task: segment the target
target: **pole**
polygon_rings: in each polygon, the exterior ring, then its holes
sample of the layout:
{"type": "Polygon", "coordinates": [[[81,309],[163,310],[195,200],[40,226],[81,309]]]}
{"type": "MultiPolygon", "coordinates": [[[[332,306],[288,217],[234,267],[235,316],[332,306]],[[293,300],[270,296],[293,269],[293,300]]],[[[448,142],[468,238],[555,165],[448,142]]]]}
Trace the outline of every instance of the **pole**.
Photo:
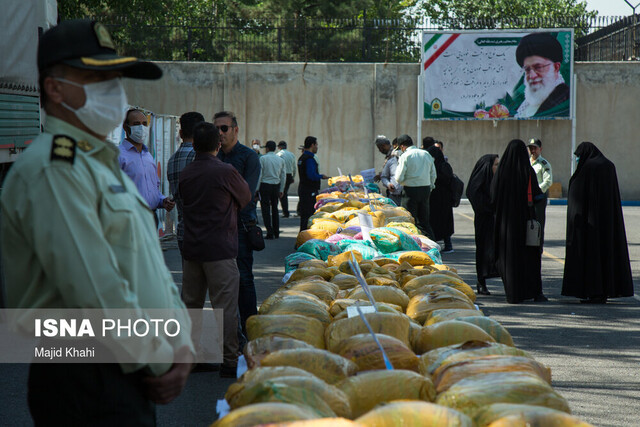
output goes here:
{"type": "Polygon", "coordinates": [[[573,154],[576,149],[576,111],[577,81],[575,72],[572,76],[572,95],[571,99],[572,131],[572,138],[570,158],[570,167],[571,175],[573,175],[575,168],[575,159],[573,154]]]}
{"type": "Polygon", "coordinates": [[[422,139],[421,134],[421,128],[423,116],[423,112],[422,111],[424,107],[423,104],[423,96],[422,75],[422,71],[418,77],[417,113],[417,125],[416,142],[416,146],[420,147],[422,139]]]}

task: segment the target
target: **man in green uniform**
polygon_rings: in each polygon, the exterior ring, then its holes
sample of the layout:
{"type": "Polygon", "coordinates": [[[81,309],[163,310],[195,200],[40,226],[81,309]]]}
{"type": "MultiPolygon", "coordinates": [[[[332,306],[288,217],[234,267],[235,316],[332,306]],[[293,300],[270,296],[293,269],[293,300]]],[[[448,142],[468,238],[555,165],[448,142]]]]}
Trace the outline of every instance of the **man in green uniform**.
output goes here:
{"type": "Polygon", "coordinates": [[[541,248],[542,250],[544,239],[544,230],[545,226],[548,191],[553,182],[552,169],[549,162],[541,156],[541,139],[531,139],[528,144],[528,148],[530,153],[530,161],[536,175],[537,181],[543,196],[534,202],[534,207],[537,219],[540,223],[541,227],[541,248]]]}
{"type": "MultiPolygon", "coordinates": [[[[2,252],[6,281],[7,307],[23,309],[26,314],[33,309],[50,308],[130,309],[142,313],[149,308],[174,309],[181,315],[181,332],[174,337],[154,336],[140,338],[142,352],[163,354],[176,363],[115,363],[31,364],[29,373],[28,392],[29,407],[36,425],[155,425],[155,403],[169,403],[183,390],[193,359],[193,347],[190,337],[190,322],[163,258],[148,205],[118,165],[118,149],[106,140],[106,135],[122,123],[127,103],[120,77],[158,79],[163,73],[155,64],[117,55],[111,38],[104,25],[86,20],[64,21],[41,36],[38,54],[39,79],[42,103],[46,116],[44,133],[37,137],[11,168],[5,181],[0,202],[2,210],[2,252]]],[[[115,339],[112,345],[124,347],[128,343],[115,339]]],[[[123,348],[111,348],[116,353],[123,348]]]]}

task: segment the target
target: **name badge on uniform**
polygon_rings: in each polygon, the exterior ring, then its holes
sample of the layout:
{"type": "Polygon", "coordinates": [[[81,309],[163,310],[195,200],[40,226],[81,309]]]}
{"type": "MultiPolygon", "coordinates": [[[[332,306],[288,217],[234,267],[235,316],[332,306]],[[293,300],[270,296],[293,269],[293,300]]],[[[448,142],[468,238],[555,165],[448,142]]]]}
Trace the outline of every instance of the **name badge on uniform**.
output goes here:
{"type": "Polygon", "coordinates": [[[121,185],[110,185],[109,188],[112,193],[122,193],[126,192],[125,187],[121,185]]]}

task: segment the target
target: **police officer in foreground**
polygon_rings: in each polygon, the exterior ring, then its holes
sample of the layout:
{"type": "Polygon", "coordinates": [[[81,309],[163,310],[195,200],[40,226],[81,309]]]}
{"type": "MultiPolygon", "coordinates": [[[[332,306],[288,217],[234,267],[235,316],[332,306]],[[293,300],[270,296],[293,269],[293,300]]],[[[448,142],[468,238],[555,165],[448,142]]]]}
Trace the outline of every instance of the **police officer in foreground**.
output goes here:
{"type": "Polygon", "coordinates": [[[546,214],[546,210],[548,195],[548,191],[553,182],[552,169],[549,162],[541,156],[541,139],[531,139],[527,145],[530,155],[530,163],[534,170],[540,190],[544,196],[540,199],[535,201],[534,206],[537,220],[540,222],[541,228],[541,243],[540,247],[542,251],[544,240],[544,233],[546,214]]]}
{"type": "MultiPolygon", "coordinates": [[[[102,24],[85,20],[64,21],[46,32],[40,39],[37,59],[42,104],[46,114],[44,133],[37,137],[11,168],[5,181],[0,201],[2,210],[2,253],[6,279],[7,307],[26,310],[41,308],[121,308],[141,311],[147,308],[175,308],[182,314],[181,333],[172,338],[166,336],[139,338],[147,350],[163,354],[176,363],[89,363],[55,364],[32,363],[29,370],[28,391],[29,409],[36,425],[155,425],[155,403],[165,404],[173,400],[183,389],[193,361],[193,346],[190,339],[190,324],[177,290],[165,265],[150,211],[131,180],[118,167],[118,149],[106,140],[106,135],[122,123],[127,105],[126,96],[120,78],[159,79],[163,73],[155,64],[117,55],[109,33],[102,24]]],[[[114,346],[127,345],[115,339],[114,346]]]]}

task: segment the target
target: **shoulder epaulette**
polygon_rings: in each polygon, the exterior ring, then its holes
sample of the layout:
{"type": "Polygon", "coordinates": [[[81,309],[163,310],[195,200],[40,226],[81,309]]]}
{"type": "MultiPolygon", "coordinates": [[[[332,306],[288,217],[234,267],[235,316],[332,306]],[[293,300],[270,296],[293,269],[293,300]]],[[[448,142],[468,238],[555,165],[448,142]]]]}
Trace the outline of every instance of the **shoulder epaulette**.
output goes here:
{"type": "Polygon", "coordinates": [[[73,164],[74,162],[76,151],[76,141],[72,137],[65,135],[54,135],[53,137],[51,151],[51,160],[59,160],[67,162],[73,164]]]}
{"type": "Polygon", "coordinates": [[[541,162],[544,166],[545,165],[548,163],[546,160],[541,160],[541,162]]]}

